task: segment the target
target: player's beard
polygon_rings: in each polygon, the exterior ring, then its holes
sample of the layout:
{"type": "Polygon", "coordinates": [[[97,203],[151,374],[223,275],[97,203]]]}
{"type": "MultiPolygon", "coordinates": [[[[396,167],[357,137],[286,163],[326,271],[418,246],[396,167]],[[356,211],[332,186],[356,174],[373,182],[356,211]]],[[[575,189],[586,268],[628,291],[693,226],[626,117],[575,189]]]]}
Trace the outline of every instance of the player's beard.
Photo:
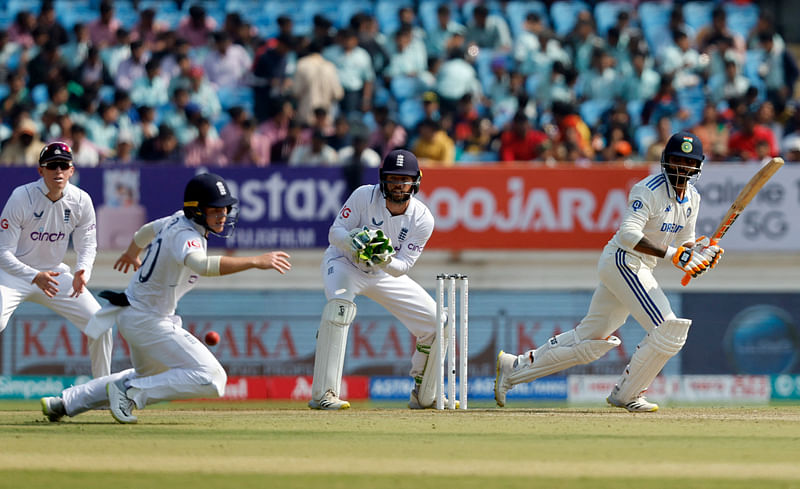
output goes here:
{"type": "Polygon", "coordinates": [[[410,200],[411,196],[411,192],[388,192],[388,198],[391,202],[395,203],[400,204],[404,203],[410,200]]]}

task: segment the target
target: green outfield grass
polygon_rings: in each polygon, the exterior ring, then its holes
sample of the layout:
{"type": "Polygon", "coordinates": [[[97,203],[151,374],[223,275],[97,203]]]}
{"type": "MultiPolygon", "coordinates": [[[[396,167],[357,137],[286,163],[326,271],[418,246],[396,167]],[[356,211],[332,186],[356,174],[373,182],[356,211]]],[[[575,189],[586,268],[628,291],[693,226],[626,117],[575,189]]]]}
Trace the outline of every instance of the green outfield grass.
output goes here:
{"type": "Polygon", "coordinates": [[[52,425],[42,417],[37,401],[0,402],[0,488],[49,489],[90,488],[118,489],[203,488],[451,488],[727,488],[800,488],[800,406],[721,408],[668,408],[654,414],[633,414],[601,407],[583,409],[535,406],[528,408],[502,409],[482,407],[465,412],[413,412],[394,405],[357,404],[345,412],[316,412],[296,403],[170,403],[138,411],[139,425],[117,425],[107,412],[96,411],[52,425]]]}

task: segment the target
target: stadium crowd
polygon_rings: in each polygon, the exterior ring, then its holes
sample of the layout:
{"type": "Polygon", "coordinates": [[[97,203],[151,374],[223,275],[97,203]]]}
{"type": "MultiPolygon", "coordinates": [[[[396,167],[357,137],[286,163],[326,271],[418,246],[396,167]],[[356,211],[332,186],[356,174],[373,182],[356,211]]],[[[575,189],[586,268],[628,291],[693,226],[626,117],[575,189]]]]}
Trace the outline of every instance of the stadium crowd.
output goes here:
{"type": "Polygon", "coordinates": [[[799,68],[770,16],[754,2],[522,1],[461,2],[384,0],[300,1],[213,0],[201,2],[80,0],[6,0],[0,13],[0,165],[36,165],[43,141],[62,140],[72,145],[76,166],[140,163],[199,165],[350,165],[375,167],[390,150],[403,147],[413,150],[425,167],[501,161],[586,162],[600,161],[657,162],[666,139],[676,130],[689,129],[701,138],[711,161],[757,160],[776,155],[800,162],[800,103],[792,98],[799,68]]]}

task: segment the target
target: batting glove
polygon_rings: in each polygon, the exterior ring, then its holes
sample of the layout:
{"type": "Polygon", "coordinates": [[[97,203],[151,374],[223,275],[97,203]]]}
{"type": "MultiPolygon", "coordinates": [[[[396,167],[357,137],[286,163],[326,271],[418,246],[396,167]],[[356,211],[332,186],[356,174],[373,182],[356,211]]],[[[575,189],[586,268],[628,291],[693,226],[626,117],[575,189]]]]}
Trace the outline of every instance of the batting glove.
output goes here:
{"type": "Polygon", "coordinates": [[[696,242],[695,246],[693,247],[693,251],[701,253],[705,259],[709,262],[708,269],[714,268],[724,253],[724,250],[715,243],[712,244],[711,240],[705,236],[701,236],[696,242]]]}
{"type": "Polygon", "coordinates": [[[694,252],[693,248],[689,248],[681,246],[677,248],[669,247],[664,258],[671,260],[674,266],[685,272],[689,273],[694,278],[698,276],[707,270],[709,263],[705,258],[701,252],[694,252]]]}

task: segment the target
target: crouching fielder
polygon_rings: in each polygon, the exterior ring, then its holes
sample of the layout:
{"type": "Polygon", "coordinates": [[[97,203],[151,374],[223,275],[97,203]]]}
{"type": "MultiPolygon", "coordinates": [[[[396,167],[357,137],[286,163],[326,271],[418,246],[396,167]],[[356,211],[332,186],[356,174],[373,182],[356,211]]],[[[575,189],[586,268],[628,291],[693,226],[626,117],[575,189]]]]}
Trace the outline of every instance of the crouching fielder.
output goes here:
{"type": "Polygon", "coordinates": [[[183,210],[145,225],[136,233],[128,249],[115,263],[114,268],[124,273],[132,266],[135,273],[123,294],[104,290],[100,295],[112,302],[93,317],[87,329],[87,335],[99,335],[116,323],[129,346],[133,368],[66,389],[60,397],[46,397],[41,400],[42,410],[51,422],[56,422],[65,415],[72,416],[109,403],[113,418],[122,423],[137,423],[137,417],[132,414],[133,408],[142,409],[148,404],[167,400],[223,396],[227,378],[225,371],[213,354],[191,334],[183,329],[181,319],[175,312],[178,300],[197,283],[199,276],[225,275],[253,268],[274,269],[282,274],[291,269],[287,254],[279,251],[248,257],[207,256],[207,234],[229,237],[232,233],[236,218],[229,215],[238,201],[230,193],[225,181],[215,174],[200,174],[191,179],[185,190],[183,210]],[[146,246],[147,251],[142,261],[138,256],[146,246]]]}
{"type": "Polygon", "coordinates": [[[621,343],[613,334],[631,314],[647,332],[607,400],[610,405],[626,409],[631,412],[655,412],[659,406],[649,401],[642,395],[670,358],[678,353],[686,341],[691,320],[676,317],[665,295],[651,272],[661,257],[694,277],[715,266],[724,251],[704,237],[695,240],[695,226],[701,198],[691,182],[700,175],[704,158],[701,142],[693,133],[680,132],[671,136],[664,149],[661,160],[662,172],[644,179],[635,185],[630,192],[626,213],[618,231],[604,249],[598,264],[599,285],[593,295],[588,312],[576,328],[551,338],[546,344],[517,356],[499,351],[495,384],[495,400],[500,407],[505,405],[507,392],[515,385],[558,372],[575,365],[593,362],[621,343]]]}
{"type": "Polygon", "coordinates": [[[342,399],[341,382],[348,330],[356,315],[355,296],[363,295],[382,305],[415,335],[417,345],[413,356],[410,374],[416,381],[409,404],[410,409],[433,406],[435,385],[428,374],[429,383],[423,382],[426,364],[433,365],[428,359],[436,330],[436,306],[432,297],[418,284],[406,275],[420,255],[433,231],[434,219],[427,207],[413,196],[419,190],[421,174],[415,154],[405,150],[394,150],[387,155],[381,166],[379,185],[362,185],[350,195],[329,231],[329,246],[324,255],[321,267],[327,303],[323,309],[317,340],[310,407],[314,409],[337,410],[350,408],[349,402],[342,399]]]}

